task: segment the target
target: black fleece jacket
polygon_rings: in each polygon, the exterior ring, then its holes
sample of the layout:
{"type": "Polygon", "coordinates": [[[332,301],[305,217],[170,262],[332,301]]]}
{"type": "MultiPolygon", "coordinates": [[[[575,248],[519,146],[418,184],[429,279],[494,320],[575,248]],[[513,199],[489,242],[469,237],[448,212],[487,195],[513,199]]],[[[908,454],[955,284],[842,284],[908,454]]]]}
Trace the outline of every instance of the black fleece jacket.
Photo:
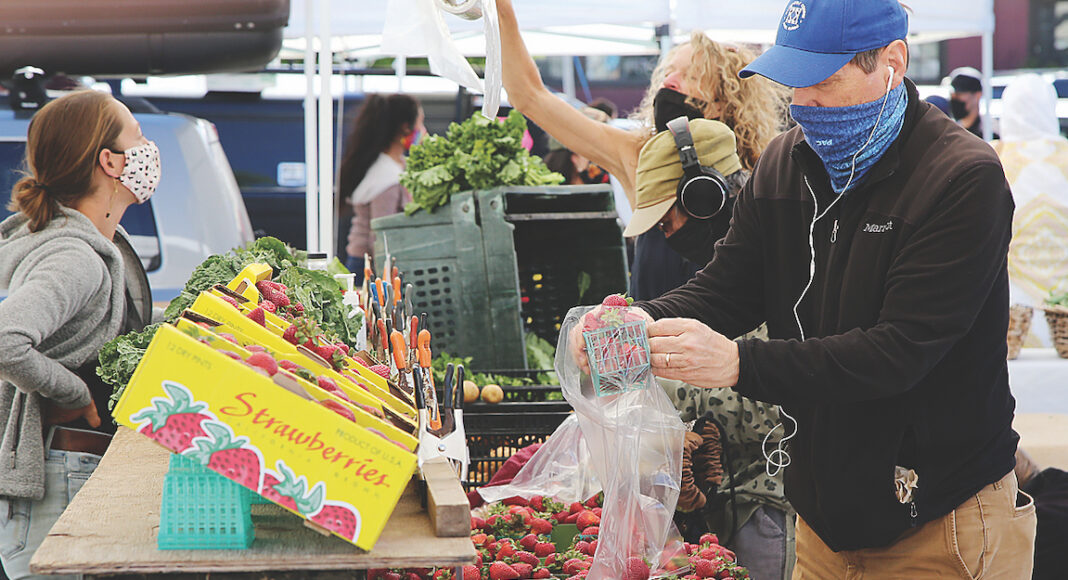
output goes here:
{"type": "Polygon", "coordinates": [[[1007,369],[1008,282],[1006,262],[1014,203],[1000,163],[992,149],[919,98],[914,85],[907,79],[908,105],[901,134],[859,186],[836,203],[825,169],[797,126],[770,143],[735,207],[730,232],[717,244],[714,260],[686,285],[655,300],[638,304],[654,317],[694,317],[726,336],[739,336],[766,320],[770,341],[739,341],[740,373],[736,390],[747,397],[778,404],[797,421],[797,435],[786,444],[792,461],[785,472],[786,495],[803,519],[836,551],[890,545],[908,528],[941,517],[1013,468],[1018,437],[1011,427],[1015,402],[1009,391],[1007,369]],[[913,468],[919,477],[914,504],[901,504],[895,496],[894,466],[913,468]],[[811,286],[793,313],[810,277],[810,227],[815,258],[811,286]],[[816,209],[825,215],[811,226],[816,209]]]}

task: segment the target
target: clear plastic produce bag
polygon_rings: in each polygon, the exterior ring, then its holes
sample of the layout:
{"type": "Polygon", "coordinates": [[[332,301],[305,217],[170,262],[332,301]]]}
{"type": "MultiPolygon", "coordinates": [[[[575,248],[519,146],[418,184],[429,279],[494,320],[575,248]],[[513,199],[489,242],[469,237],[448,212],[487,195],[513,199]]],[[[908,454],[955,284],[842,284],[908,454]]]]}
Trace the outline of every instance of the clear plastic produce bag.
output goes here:
{"type": "MultiPolygon", "coordinates": [[[[561,329],[555,364],[565,397],[575,409],[578,423],[591,458],[588,466],[601,484],[605,494],[597,552],[588,579],[593,580],[613,580],[636,577],[634,569],[645,562],[655,575],[665,561],[678,551],[681,540],[673,520],[681,479],[682,446],[685,430],[677,411],[649,371],[647,344],[640,353],[631,347],[636,344],[630,330],[613,335],[618,347],[610,347],[607,359],[594,352],[592,368],[616,356],[617,365],[600,368],[600,393],[590,374],[584,371],[576,357],[580,349],[570,341],[602,337],[601,332],[612,323],[596,328],[610,310],[605,307],[576,307],[569,312],[561,329]],[[575,328],[580,325],[589,331],[585,336],[575,328]],[[583,322],[583,316],[592,312],[591,317],[583,322]]],[[[622,315],[618,328],[630,328],[627,324],[636,322],[634,314],[618,307],[616,314],[622,315]]],[[[647,340],[643,334],[637,343],[647,340]]]]}
{"type": "Polygon", "coordinates": [[[427,56],[432,72],[484,95],[482,113],[486,118],[496,119],[500,104],[500,94],[503,84],[499,24],[495,0],[389,0],[381,47],[383,52],[400,56],[427,56]],[[454,14],[468,20],[482,19],[486,45],[485,83],[480,79],[453,41],[442,12],[454,14]]]}

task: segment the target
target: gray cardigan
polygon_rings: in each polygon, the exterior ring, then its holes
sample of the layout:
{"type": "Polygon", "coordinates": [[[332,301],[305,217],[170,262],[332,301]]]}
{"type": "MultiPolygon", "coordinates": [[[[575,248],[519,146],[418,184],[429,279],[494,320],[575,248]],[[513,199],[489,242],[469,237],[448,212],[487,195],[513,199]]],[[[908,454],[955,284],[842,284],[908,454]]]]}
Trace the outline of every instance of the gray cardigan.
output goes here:
{"type": "MultiPolygon", "coordinates": [[[[8,297],[0,302],[0,496],[40,499],[44,496],[44,444],[42,432],[41,397],[47,398],[66,408],[82,408],[92,401],[86,383],[72,371],[98,355],[101,346],[119,334],[125,318],[124,263],[120,248],[102,235],[84,214],[64,207],[58,216],[37,233],[28,232],[26,217],[18,213],[0,223],[0,288],[8,288],[8,297]]],[[[125,236],[121,229],[115,236],[125,236]]]]}

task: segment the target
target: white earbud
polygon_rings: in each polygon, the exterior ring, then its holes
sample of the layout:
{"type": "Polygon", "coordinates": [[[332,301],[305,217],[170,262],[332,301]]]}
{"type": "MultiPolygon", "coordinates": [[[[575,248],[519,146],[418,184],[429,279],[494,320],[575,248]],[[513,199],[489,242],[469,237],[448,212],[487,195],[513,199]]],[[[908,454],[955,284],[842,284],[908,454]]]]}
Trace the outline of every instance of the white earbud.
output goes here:
{"type": "Polygon", "coordinates": [[[887,86],[887,90],[888,92],[891,88],[895,72],[895,70],[893,66],[889,65],[888,66],[890,73],[888,80],[887,86]]]}

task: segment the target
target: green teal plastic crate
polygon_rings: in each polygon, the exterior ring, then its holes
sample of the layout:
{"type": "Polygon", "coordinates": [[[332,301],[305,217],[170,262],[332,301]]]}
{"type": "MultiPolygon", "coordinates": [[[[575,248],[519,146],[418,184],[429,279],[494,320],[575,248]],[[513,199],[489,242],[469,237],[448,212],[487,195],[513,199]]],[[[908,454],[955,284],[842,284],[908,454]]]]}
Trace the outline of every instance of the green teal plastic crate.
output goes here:
{"type": "Polygon", "coordinates": [[[160,550],[199,549],[244,549],[250,547],[254,539],[254,532],[250,508],[253,496],[258,497],[255,493],[205,468],[197,462],[172,453],[168,472],[165,477],[157,544],[160,550]]]}
{"type": "Polygon", "coordinates": [[[530,331],[555,344],[560,323],[569,308],[581,303],[597,302],[605,294],[625,291],[628,277],[625,250],[611,188],[607,186],[561,186],[557,187],[511,187],[455,194],[450,203],[431,213],[421,211],[411,216],[400,214],[373,220],[376,264],[382,264],[388,251],[415,289],[414,310],[430,314],[433,351],[472,357],[476,369],[527,369],[524,333],[530,331]],[[591,284],[580,301],[579,279],[586,275],[591,284]]]}

